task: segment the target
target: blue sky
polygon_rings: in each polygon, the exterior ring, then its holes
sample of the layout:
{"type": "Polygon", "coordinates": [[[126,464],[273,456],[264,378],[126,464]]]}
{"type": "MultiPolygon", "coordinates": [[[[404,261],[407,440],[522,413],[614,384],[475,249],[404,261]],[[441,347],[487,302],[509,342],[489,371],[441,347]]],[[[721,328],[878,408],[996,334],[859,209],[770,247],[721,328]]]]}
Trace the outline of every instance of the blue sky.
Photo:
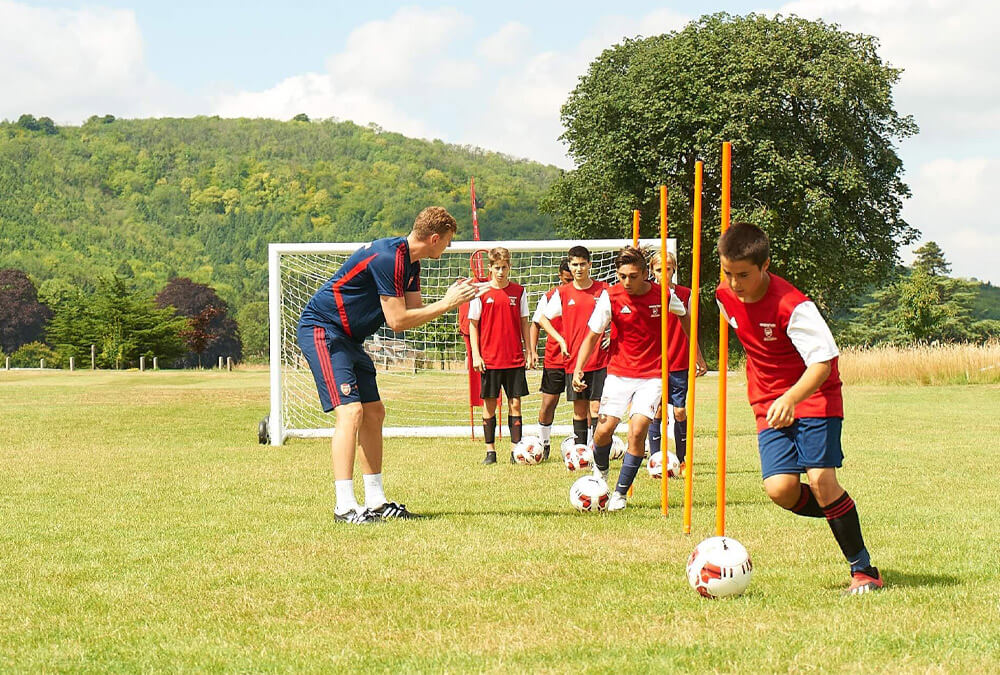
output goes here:
{"type": "Polygon", "coordinates": [[[411,135],[479,146],[570,168],[560,142],[559,105],[598,52],[627,36],[655,34],[678,28],[699,14],[718,11],[795,14],[840,23],[845,29],[878,35],[883,58],[906,71],[895,93],[898,111],[915,115],[922,133],[899,147],[913,194],[903,210],[908,221],[942,246],[956,274],[1000,283],[995,256],[1000,249],[1000,217],[992,202],[1000,162],[1000,51],[994,32],[1000,21],[1000,4],[981,0],[952,4],[933,0],[796,0],[784,3],[722,2],[707,4],[621,0],[614,2],[399,3],[395,2],[133,2],[114,0],[88,2],[0,0],[0,118],[14,119],[23,112],[49,116],[61,123],[78,123],[92,114],[111,113],[121,117],[215,115],[288,118],[298,112],[370,123],[411,135]]]}

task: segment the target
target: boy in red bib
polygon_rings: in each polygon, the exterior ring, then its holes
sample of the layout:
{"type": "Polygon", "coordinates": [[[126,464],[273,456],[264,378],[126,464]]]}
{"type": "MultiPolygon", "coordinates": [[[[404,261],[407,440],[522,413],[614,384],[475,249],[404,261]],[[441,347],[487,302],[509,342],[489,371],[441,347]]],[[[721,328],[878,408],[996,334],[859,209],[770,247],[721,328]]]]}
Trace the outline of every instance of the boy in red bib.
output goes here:
{"type": "Polygon", "coordinates": [[[509,280],[511,254],[506,248],[496,247],[489,252],[491,282],[488,290],[470,303],[469,314],[473,367],[481,373],[481,393],[484,403],[484,416],[483,420],[486,456],[482,464],[495,464],[497,460],[495,442],[497,401],[501,386],[507,395],[509,406],[508,420],[511,442],[515,444],[521,441],[522,432],[521,398],[529,393],[525,372],[526,365],[534,369],[537,362],[537,354],[529,349],[529,323],[526,291],[523,287],[509,280]]]}
{"type": "MultiPolygon", "coordinates": [[[[539,435],[543,445],[543,461],[547,460],[550,454],[551,428],[560,396],[566,387],[565,357],[562,352],[562,347],[550,331],[546,337],[543,365],[543,373],[540,386],[541,400],[539,411],[539,435]]],[[[531,352],[537,354],[537,346],[541,322],[549,302],[557,290],[558,285],[540,296],[529,329],[529,347],[531,352]]],[[[571,283],[573,278],[568,259],[564,258],[560,263],[559,276],[560,285],[571,283]]],[[[562,319],[558,318],[550,321],[550,326],[557,332],[562,330],[562,319]]]]}
{"type": "Polygon", "coordinates": [[[788,282],[769,272],[769,239],[759,227],[748,223],[735,223],[719,238],[718,249],[725,278],[716,291],[717,303],[743,345],[747,356],[748,398],[757,420],[759,450],[765,491],[776,504],[801,516],[825,517],[852,571],[848,594],[860,594],[881,589],[884,583],[864,544],[855,503],[837,480],[836,469],[842,466],[841,434],[843,406],[838,366],[839,352],[828,326],[812,301],[788,282]],[[800,482],[801,473],[808,475],[809,484],[800,482]]]}

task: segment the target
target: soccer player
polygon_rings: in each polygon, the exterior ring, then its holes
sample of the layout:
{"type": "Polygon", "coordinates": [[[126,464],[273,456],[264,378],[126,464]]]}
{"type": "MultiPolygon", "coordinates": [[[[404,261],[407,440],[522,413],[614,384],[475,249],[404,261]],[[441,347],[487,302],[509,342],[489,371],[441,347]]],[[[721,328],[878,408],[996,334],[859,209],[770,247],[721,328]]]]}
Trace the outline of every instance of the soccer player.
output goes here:
{"type": "Polygon", "coordinates": [[[479,287],[465,279],[451,285],[442,299],[424,306],[420,290],[420,259],[438,259],[449,245],[458,227],[454,218],[442,207],[427,207],[418,215],[408,236],[379,239],[353,253],[327,282],[313,295],[300,316],[297,330],[298,344],[312,371],[323,412],[335,411],[336,420],[332,446],[332,459],[335,482],[335,521],[362,524],[395,518],[407,519],[417,517],[402,504],[386,500],[382,480],[383,439],[382,430],[386,412],[378,391],[374,364],[363,348],[363,341],[386,323],[396,332],[419,326],[475,297],[479,287]],[[361,447],[361,463],[365,492],[365,507],[359,506],[354,493],[353,472],[358,441],[361,447]]]}
{"type": "MultiPolygon", "coordinates": [[[[673,429],[677,456],[680,463],[680,476],[685,471],[686,445],[686,400],[688,388],[688,372],[690,321],[690,307],[691,289],[674,283],[673,279],[677,268],[676,258],[673,253],[667,252],[666,277],[670,290],[683,304],[686,310],[685,315],[679,319],[672,315],[668,317],[668,351],[669,373],[667,403],[671,406],[673,415],[673,429]]],[[[661,451],[662,405],[649,427],[648,435],[650,454],[661,451]]],[[[660,252],[655,252],[651,259],[650,266],[656,284],[663,284],[663,268],[660,252]]],[[[699,345],[696,354],[696,378],[704,375],[708,369],[699,345]]]]}
{"type": "Polygon", "coordinates": [[[865,546],[855,503],[838,481],[836,470],[842,466],[841,432],[843,417],[842,385],[838,370],[839,351],[826,323],[811,300],[783,278],[769,272],[770,257],[769,240],[760,228],[750,223],[735,223],[719,238],[718,249],[725,278],[715,294],[721,310],[743,344],[747,359],[748,398],[756,417],[764,489],[774,503],[803,517],[825,517],[850,567],[851,581],[846,594],[860,594],[881,589],[884,583],[865,546]],[[808,484],[801,482],[800,474],[807,474],[808,484]]]}
{"type": "Polygon", "coordinates": [[[573,246],[568,252],[569,267],[573,277],[572,283],[566,284],[558,288],[547,303],[541,322],[543,327],[560,345],[566,357],[565,370],[568,376],[566,390],[567,400],[573,401],[573,426],[577,444],[587,444],[597,422],[597,417],[606,377],[609,354],[608,341],[604,341],[583,365],[585,388],[578,390],[574,387],[572,379],[580,347],[588,333],[587,325],[596,305],[597,300],[608,287],[606,283],[591,278],[591,254],[585,246],[573,246]],[[561,317],[562,325],[558,330],[550,321],[561,317]]]}
{"type": "MultiPolygon", "coordinates": [[[[646,258],[638,248],[626,247],[616,256],[615,265],[619,282],[601,294],[588,324],[588,334],[581,345],[575,366],[573,385],[579,392],[587,387],[584,368],[605,330],[612,324],[616,332],[603,395],[600,404],[598,425],[594,435],[594,452],[595,474],[607,480],[612,436],[626,409],[630,409],[627,450],[615,489],[608,502],[608,511],[617,511],[626,508],[626,495],[643,460],[648,427],[660,403],[662,391],[661,358],[661,287],[649,281],[646,258]]],[[[671,292],[668,309],[672,314],[683,315],[686,311],[683,304],[671,292]]]]}
{"type": "Polygon", "coordinates": [[[523,287],[509,280],[511,253],[504,247],[494,247],[488,254],[491,278],[487,291],[470,303],[469,314],[473,367],[481,373],[481,394],[484,404],[483,424],[486,454],[483,464],[495,464],[497,460],[495,445],[497,401],[501,387],[507,395],[509,407],[508,423],[512,445],[520,442],[522,434],[521,398],[529,393],[525,373],[525,365],[534,368],[537,362],[537,354],[526,347],[530,344],[527,296],[523,287]]]}
{"type": "MultiPolygon", "coordinates": [[[[559,341],[547,334],[543,362],[543,372],[540,389],[541,395],[541,403],[538,417],[541,440],[543,444],[543,462],[550,456],[551,427],[560,396],[566,387],[565,358],[559,341]]],[[[544,315],[547,303],[555,293],[558,287],[554,287],[544,294],[540,296],[529,329],[529,348],[532,353],[536,353],[541,319],[544,315]]],[[[561,284],[571,283],[573,278],[567,257],[562,259],[558,273],[561,284]]],[[[562,327],[561,317],[550,321],[553,328],[560,331],[562,327]]]]}

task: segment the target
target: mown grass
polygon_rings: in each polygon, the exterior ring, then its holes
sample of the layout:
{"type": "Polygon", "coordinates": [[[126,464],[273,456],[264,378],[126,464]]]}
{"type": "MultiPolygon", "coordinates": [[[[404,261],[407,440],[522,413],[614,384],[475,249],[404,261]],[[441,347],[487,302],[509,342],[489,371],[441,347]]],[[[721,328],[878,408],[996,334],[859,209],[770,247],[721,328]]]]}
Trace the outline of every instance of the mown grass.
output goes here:
{"type": "Polygon", "coordinates": [[[681,535],[680,482],[671,482],[670,515],[659,516],[657,484],[640,475],[635,498],[621,515],[576,514],[568,505],[569,476],[560,465],[480,467],[481,446],[464,440],[394,439],[387,441],[387,490],[430,518],[356,529],[333,523],[328,440],[293,440],[280,449],[256,445],[255,423],[267,410],[266,372],[48,373],[0,372],[0,523],[0,669],[15,671],[223,671],[478,672],[995,672],[1000,656],[997,544],[1000,513],[992,467],[998,447],[1000,387],[993,385],[915,387],[871,385],[848,387],[843,480],[859,504],[869,548],[890,584],[885,593],[863,598],[840,598],[847,571],[825,523],[793,517],[769,504],[760,489],[752,422],[739,383],[731,386],[728,531],[747,546],[755,561],[754,581],[743,598],[706,602],[689,589],[682,575],[686,556],[714,525],[714,380],[698,389],[694,535],[681,535]]]}

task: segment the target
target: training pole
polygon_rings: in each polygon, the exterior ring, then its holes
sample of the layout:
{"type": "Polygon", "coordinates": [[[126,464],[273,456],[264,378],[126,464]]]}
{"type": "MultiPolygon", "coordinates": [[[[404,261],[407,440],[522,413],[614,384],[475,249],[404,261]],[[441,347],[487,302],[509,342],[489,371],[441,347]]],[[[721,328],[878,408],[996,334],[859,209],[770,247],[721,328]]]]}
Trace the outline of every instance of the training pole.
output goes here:
{"type": "Polygon", "coordinates": [[[691,307],[689,353],[687,406],[687,436],[685,466],[685,484],[683,525],[685,534],[691,534],[694,462],[693,456],[695,407],[696,365],[698,338],[700,270],[703,162],[698,160],[695,164],[692,239],[692,272],[691,277],[692,291],[690,301],[691,307]]]}
{"type": "MultiPolygon", "coordinates": [[[[669,287],[670,279],[661,273],[661,390],[661,430],[667,407],[664,402],[668,399],[669,373],[669,333],[668,329],[669,321],[669,287]]],[[[668,224],[667,217],[667,189],[666,185],[660,185],[660,249],[661,271],[666,269],[668,224]]],[[[661,514],[667,517],[668,509],[668,488],[667,461],[661,461],[662,472],[661,479],[661,514]]],[[[661,432],[661,458],[666,459],[668,446],[666,438],[667,434],[661,432]]]]}
{"type": "MultiPolygon", "coordinates": [[[[725,536],[726,503],[727,419],[728,335],[729,325],[720,311],[719,323],[718,392],[717,464],[716,499],[716,536],[725,536]]],[[[726,232],[730,224],[731,186],[731,142],[724,142],[722,146],[721,233],[726,232]]],[[[725,275],[720,263],[720,283],[725,283],[725,275]]]]}

